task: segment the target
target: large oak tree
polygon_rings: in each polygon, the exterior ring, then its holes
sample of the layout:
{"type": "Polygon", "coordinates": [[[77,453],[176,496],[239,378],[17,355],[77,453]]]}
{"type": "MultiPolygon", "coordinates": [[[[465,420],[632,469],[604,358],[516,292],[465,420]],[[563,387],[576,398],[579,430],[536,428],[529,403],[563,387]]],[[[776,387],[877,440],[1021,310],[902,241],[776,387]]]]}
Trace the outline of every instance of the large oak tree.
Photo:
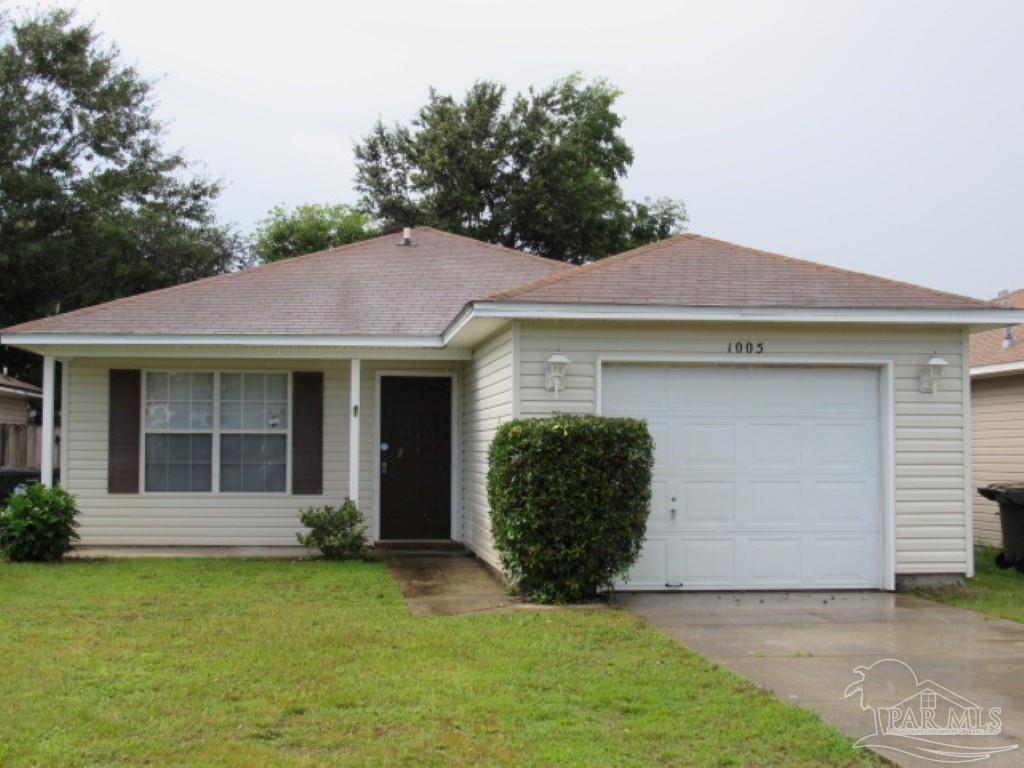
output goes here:
{"type": "Polygon", "coordinates": [[[410,125],[378,123],[355,147],[357,172],[355,181],[364,209],[377,220],[394,225],[426,224],[561,260],[580,261],[601,257],[675,234],[687,221],[683,203],[670,199],[627,201],[619,184],[633,160],[633,153],[619,132],[623,120],[613,109],[620,92],[604,81],[585,82],[576,74],[543,89],[517,94],[508,101],[505,86],[489,81],[476,82],[461,100],[433,91],[410,125]]]}
{"type": "MultiPolygon", "coordinates": [[[[17,18],[0,13],[0,327],[46,315],[202,277],[232,268],[245,258],[242,242],[232,229],[217,222],[212,208],[221,184],[190,173],[182,154],[163,149],[161,123],[155,118],[152,84],[120,61],[117,49],[102,42],[91,24],[77,22],[72,11],[57,9],[17,18]]],[[[35,379],[36,365],[30,356],[0,348],[0,361],[16,374],[35,379]]]]}

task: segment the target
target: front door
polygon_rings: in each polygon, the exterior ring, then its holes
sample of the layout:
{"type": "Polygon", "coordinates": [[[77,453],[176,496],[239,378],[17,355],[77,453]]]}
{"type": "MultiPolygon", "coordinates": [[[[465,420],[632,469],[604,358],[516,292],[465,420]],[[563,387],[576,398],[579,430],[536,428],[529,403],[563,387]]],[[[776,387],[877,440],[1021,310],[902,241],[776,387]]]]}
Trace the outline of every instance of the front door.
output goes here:
{"type": "Polygon", "coordinates": [[[383,376],[381,381],[380,488],[381,539],[434,540],[451,538],[451,431],[452,383],[449,377],[383,376]]]}

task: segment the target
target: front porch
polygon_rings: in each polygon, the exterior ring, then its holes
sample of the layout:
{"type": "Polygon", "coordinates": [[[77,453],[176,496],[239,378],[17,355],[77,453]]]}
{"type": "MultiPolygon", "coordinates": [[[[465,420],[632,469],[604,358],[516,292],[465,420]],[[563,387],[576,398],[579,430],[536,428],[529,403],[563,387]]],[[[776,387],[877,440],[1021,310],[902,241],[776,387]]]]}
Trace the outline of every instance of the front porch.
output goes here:
{"type": "MultiPolygon", "coordinates": [[[[482,354],[463,349],[308,349],[147,346],[115,358],[103,349],[45,356],[43,431],[54,431],[58,386],[68,438],[60,443],[60,462],[66,469],[63,485],[78,498],[83,552],[114,551],[146,556],[167,556],[188,551],[231,556],[294,556],[300,509],[353,499],[365,516],[371,541],[386,548],[469,549],[488,557],[489,531],[479,523],[485,515],[486,445],[497,424],[511,416],[511,380],[488,389],[488,403],[479,405],[479,390],[493,380],[495,365],[504,365],[505,343],[500,339],[482,344],[482,354]],[[125,372],[139,382],[126,399],[112,382],[125,372]],[[161,442],[170,444],[170,454],[155,458],[161,442]],[[462,502],[470,498],[468,521],[462,502]]],[[[53,478],[53,451],[43,455],[43,478],[53,478]]]]}

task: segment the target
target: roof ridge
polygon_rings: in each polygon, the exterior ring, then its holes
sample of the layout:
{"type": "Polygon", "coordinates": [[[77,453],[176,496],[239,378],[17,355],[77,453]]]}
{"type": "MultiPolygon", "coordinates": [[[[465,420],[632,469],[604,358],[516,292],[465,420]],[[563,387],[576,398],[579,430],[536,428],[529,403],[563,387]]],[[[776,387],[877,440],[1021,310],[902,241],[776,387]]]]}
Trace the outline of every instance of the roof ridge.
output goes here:
{"type": "Polygon", "coordinates": [[[522,257],[551,265],[567,264],[568,263],[516,248],[475,238],[468,235],[454,233],[428,225],[422,225],[413,228],[414,233],[416,229],[427,230],[449,238],[464,240],[469,240],[476,244],[497,250],[506,255],[522,257]]]}
{"type": "Polygon", "coordinates": [[[539,287],[543,287],[569,277],[575,276],[612,262],[617,263],[651,251],[670,242],[689,237],[692,233],[683,233],[674,236],[642,245],[635,248],[580,265],[576,265],[573,269],[561,271],[529,282],[515,288],[491,294],[482,298],[481,301],[509,299],[539,287]]]}
{"type": "Polygon", "coordinates": [[[917,283],[885,277],[861,271],[796,257],[742,245],[704,235],[694,234],[695,238],[724,245],[732,248],[744,250],[785,261],[823,269],[843,274],[860,276],[874,281],[921,290],[944,296],[970,301],[980,305],[987,305],[985,301],[974,297],[924,286],[917,283]]]}

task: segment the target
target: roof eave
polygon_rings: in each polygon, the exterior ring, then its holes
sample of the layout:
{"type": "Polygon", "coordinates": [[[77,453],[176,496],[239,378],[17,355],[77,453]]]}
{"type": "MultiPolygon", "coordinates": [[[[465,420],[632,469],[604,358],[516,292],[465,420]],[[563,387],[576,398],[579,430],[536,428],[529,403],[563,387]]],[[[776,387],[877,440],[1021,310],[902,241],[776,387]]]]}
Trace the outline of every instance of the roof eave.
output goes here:
{"type": "Polygon", "coordinates": [[[978,365],[970,367],[970,374],[971,378],[984,378],[1021,373],[1024,373],[1024,360],[978,365]]]}

